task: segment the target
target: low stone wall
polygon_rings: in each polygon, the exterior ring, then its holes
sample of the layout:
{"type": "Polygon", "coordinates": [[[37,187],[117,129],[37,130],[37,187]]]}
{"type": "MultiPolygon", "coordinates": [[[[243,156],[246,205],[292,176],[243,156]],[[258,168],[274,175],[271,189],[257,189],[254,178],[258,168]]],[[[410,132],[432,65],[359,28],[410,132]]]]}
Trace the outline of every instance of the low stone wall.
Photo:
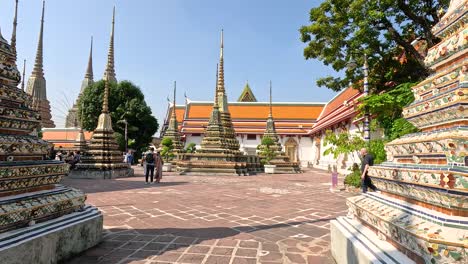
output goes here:
{"type": "Polygon", "coordinates": [[[106,170],[72,170],[68,175],[68,177],[76,179],[111,179],[116,178],[133,177],[134,175],[134,170],[131,168],[122,168],[124,169],[106,170]]]}

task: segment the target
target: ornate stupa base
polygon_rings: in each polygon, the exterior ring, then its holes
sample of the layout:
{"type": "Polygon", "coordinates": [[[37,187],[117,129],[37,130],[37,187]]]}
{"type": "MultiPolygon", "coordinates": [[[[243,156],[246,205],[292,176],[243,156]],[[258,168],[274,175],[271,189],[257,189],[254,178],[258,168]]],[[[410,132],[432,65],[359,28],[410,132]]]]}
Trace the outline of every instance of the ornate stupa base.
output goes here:
{"type": "Polygon", "coordinates": [[[286,155],[276,156],[273,160],[269,161],[271,165],[275,165],[276,166],[274,172],[276,174],[301,173],[301,170],[298,163],[289,161],[289,157],[285,156],[286,155]]]}
{"type": "Polygon", "coordinates": [[[414,203],[391,197],[387,194],[371,193],[367,193],[363,195],[352,197],[347,199],[347,204],[349,208],[349,215],[353,217],[364,226],[378,235],[381,240],[388,241],[393,244],[398,251],[403,252],[411,259],[417,263],[457,263],[467,259],[465,248],[467,242],[468,230],[468,224],[465,217],[443,214],[414,203]]]}
{"type": "Polygon", "coordinates": [[[229,154],[215,153],[194,153],[192,154],[188,153],[181,156],[181,159],[176,162],[177,166],[176,170],[181,175],[210,175],[219,176],[223,175],[232,176],[237,176],[248,175],[249,171],[247,167],[246,157],[229,154]]]}
{"type": "Polygon", "coordinates": [[[86,206],[82,210],[57,218],[26,227],[6,232],[0,234],[0,255],[2,264],[31,263],[41,264],[62,262],[96,245],[101,241],[103,224],[103,216],[97,208],[90,206],[86,206]]]}
{"type": "Polygon", "coordinates": [[[134,177],[134,170],[128,166],[124,167],[114,167],[116,168],[101,170],[103,169],[94,168],[94,169],[87,166],[87,168],[79,168],[75,170],[71,170],[68,177],[76,179],[109,179],[129,177],[134,177]]]}

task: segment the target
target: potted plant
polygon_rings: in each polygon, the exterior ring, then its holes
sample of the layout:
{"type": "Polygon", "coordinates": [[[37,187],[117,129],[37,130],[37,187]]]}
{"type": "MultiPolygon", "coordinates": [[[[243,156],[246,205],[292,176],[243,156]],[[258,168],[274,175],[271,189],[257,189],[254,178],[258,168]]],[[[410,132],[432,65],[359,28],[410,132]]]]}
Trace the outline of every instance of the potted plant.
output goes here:
{"type": "Polygon", "coordinates": [[[186,148],[185,151],[185,153],[195,153],[196,151],[196,144],[192,142],[193,143],[189,143],[186,148]]]}
{"type": "Polygon", "coordinates": [[[350,169],[352,172],[345,177],[344,182],[345,187],[346,191],[355,193],[359,193],[360,192],[361,184],[361,172],[357,163],[354,163],[352,167],[350,169]]]}
{"type": "Polygon", "coordinates": [[[161,157],[162,157],[164,161],[163,168],[163,172],[168,172],[172,171],[172,165],[169,161],[173,159],[175,156],[174,152],[173,151],[174,148],[172,139],[168,138],[164,138],[161,142],[162,149],[161,150],[161,157]]]}
{"type": "Polygon", "coordinates": [[[270,161],[276,157],[276,153],[274,149],[271,147],[275,144],[274,140],[268,137],[263,137],[261,143],[258,147],[259,151],[260,149],[259,155],[261,158],[261,162],[264,166],[265,173],[270,174],[274,174],[276,171],[276,165],[271,164],[270,161]]]}

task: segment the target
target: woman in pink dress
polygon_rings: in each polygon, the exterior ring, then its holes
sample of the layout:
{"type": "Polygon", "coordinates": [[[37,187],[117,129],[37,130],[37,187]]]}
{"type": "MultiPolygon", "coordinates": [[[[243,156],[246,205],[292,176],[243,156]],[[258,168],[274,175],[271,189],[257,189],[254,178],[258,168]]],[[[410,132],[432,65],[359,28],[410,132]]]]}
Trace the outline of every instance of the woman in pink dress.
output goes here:
{"type": "Polygon", "coordinates": [[[159,183],[162,178],[162,169],[163,161],[161,156],[159,150],[155,155],[155,162],[156,178],[156,182],[159,183]]]}

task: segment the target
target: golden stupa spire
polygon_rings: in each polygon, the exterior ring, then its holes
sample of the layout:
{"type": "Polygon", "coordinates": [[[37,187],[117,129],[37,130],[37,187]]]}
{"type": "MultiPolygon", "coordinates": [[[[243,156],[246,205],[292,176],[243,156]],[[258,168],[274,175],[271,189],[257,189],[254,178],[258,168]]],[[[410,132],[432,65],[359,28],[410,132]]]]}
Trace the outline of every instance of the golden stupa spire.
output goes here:
{"type": "Polygon", "coordinates": [[[93,79],[93,57],[92,59],[93,53],[93,36],[91,36],[91,40],[89,56],[87,68],[85,75],[85,78],[93,79]]]}
{"type": "Polygon", "coordinates": [[[269,94],[269,115],[270,117],[274,116],[272,114],[272,83],[270,79],[269,94]]]}
{"type": "Polygon", "coordinates": [[[214,107],[217,108],[219,107],[218,102],[218,84],[217,86],[218,82],[218,67],[219,67],[217,63],[216,68],[217,68],[216,73],[216,78],[215,93],[214,103],[214,107]]]}
{"type": "Polygon", "coordinates": [[[24,92],[25,90],[25,80],[26,82],[25,77],[26,63],[26,59],[24,59],[23,67],[22,78],[21,87],[24,92]]]}
{"type": "Polygon", "coordinates": [[[104,80],[108,80],[112,82],[117,82],[115,71],[114,58],[114,38],[115,18],[115,7],[114,5],[113,12],[112,22],[110,40],[108,54],[108,58],[105,71],[104,74],[104,80]]]}
{"type": "Polygon", "coordinates": [[[16,0],[15,7],[15,13],[13,23],[13,28],[11,40],[11,48],[13,52],[15,55],[15,57],[17,53],[16,50],[16,38],[17,20],[18,4],[18,0],[16,0]]]}
{"type": "Polygon", "coordinates": [[[220,53],[220,58],[219,62],[218,71],[217,76],[218,74],[217,81],[217,90],[219,93],[223,93],[225,92],[224,79],[224,45],[223,34],[223,30],[221,30],[221,34],[220,53]]]}
{"type": "MultiPolygon", "coordinates": [[[[45,1],[43,1],[42,11],[41,22],[39,37],[37,49],[35,62],[32,74],[34,76],[42,77],[44,76],[43,67],[43,41],[44,21],[45,1]]],[[[45,89],[45,88],[46,87],[42,88],[45,89]]]]}
{"type": "Polygon", "coordinates": [[[109,88],[109,80],[107,79],[106,78],[105,83],[104,91],[103,102],[102,113],[108,114],[109,112],[108,106],[109,88]]]}

